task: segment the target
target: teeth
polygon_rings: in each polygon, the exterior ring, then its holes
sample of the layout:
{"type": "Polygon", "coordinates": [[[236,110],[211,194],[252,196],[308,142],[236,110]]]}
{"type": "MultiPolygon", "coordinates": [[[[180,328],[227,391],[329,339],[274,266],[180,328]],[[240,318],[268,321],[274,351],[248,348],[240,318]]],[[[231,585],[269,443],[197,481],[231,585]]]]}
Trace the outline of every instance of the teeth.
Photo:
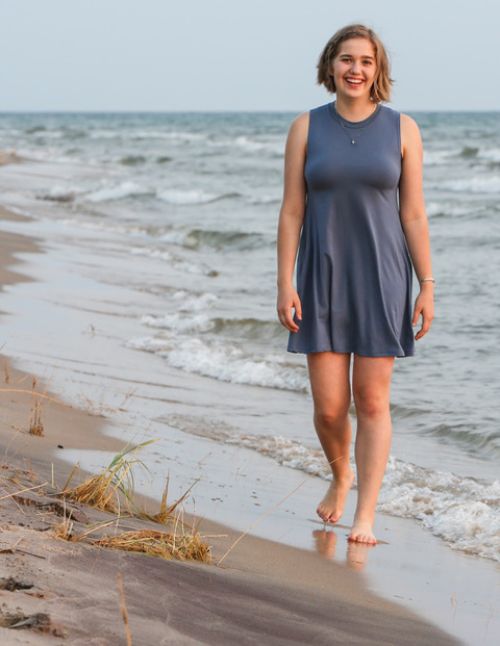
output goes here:
{"type": "Polygon", "coordinates": [[[358,84],[362,83],[362,80],[347,79],[347,81],[351,83],[358,84]]]}

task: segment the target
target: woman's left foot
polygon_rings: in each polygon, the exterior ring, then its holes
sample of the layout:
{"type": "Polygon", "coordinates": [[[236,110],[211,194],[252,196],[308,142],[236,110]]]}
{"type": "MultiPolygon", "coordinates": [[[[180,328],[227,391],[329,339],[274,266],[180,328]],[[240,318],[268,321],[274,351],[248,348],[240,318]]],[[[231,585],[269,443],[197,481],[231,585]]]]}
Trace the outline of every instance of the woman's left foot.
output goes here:
{"type": "Polygon", "coordinates": [[[367,543],[373,545],[377,543],[377,540],[373,533],[372,528],[372,524],[368,521],[355,521],[352,527],[348,540],[363,543],[367,543]]]}

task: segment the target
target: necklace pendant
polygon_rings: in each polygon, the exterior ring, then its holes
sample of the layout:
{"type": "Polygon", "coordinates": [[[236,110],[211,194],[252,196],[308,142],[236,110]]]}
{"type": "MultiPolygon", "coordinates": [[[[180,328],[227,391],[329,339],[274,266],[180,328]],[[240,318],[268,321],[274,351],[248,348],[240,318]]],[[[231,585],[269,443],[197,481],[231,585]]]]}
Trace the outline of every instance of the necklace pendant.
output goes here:
{"type": "Polygon", "coordinates": [[[350,143],[355,144],[356,143],[354,139],[350,141],[352,142],[350,143]]]}

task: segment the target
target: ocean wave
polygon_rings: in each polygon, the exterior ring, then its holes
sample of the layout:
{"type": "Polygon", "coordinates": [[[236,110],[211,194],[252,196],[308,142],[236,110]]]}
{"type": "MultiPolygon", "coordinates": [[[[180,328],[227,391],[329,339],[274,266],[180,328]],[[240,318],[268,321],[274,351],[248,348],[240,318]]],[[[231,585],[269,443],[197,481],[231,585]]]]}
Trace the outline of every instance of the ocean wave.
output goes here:
{"type": "MultiPolygon", "coordinates": [[[[424,468],[390,455],[377,506],[378,510],[394,516],[414,519],[424,525],[431,533],[445,541],[451,548],[500,562],[500,481],[489,482],[467,477],[461,477],[449,472],[424,468]]],[[[245,434],[224,422],[191,416],[172,414],[157,419],[181,431],[219,442],[236,445],[253,450],[274,460],[281,465],[298,470],[331,481],[331,471],[322,450],[305,446],[296,440],[268,434],[245,434]]]]}
{"type": "Polygon", "coordinates": [[[47,130],[46,126],[42,125],[37,125],[30,127],[26,128],[24,132],[27,134],[35,134],[46,131],[47,130]]]}
{"type": "Polygon", "coordinates": [[[500,192],[500,176],[497,174],[488,176],[484,175],[469,176],[465,178],[453,180],[442,181],[436,188],[460,192],[485,193],[496,193],[500,192]]]}
{"type": "Polygon", "coordinates": [[[87,132],[91,139],[98,140],[102,139],[106,140],[111,139],[117,139],[125,141],[130,140],[139,140],[162,139],[183,142],[203,141],[207,139],[207,134],[203,133],[198,133],[186,131],[173,131],[151,130],[128,128],[107,129],[105,128],[96,128],[87,132]]]}
{"type": "Polygon", "coordinates": [[[126,347],[155,353],[163,357],[170,366],[189,372],[228,382],[303,392],[309,392],[306,370],[285,363],[282,356],[267,354],[261,359],[256,359],[231,343],[223,343],[191,337],[180,337],[174,334],[170,337],[154,338],[149,336],[130,339],[126,347]]]}
{"type": "Polygon", "coordinates": [[[450,547],[472,554],[500,561],[500,481],[488,482],[469,477],[462,477],[449,472],[427,469],[395,458],[391,455],[379,498],[378,509],[396,516],[413,518],[419,521],[435,535],[445,540],[450,547]]]}
{"type": "Polygon", "coordinates": [[[478,147],[468,146],[464,146],[458,154],[459,157],[466,158],[466,159],[471,158],[477,157],[478,154],[480,149],[478,147]]]}
{"type": "Polygon", "coordinates": [[[199,294],[193,294],[183,290],[178,290],[171,294],[172,301],[178,303],[175,312],[161,315],[156,315],[150,314],[142,316],[141,321],[146,326],[158,329],[173,330],[181,333],[194,332],[204,332],[214,329],[214,322],[206,312],[218,299],[216,295],[210,292],[206,292],[199,294]]]}
{"type": "Polygon", "coordinates": [[[278,195],[264,195],[260,196],[256,195],[249,198],[248,201],[251,204],[275,204],[280,203],[282,198],[278,195]]]}
{"type": "MultiPolygon", "coordinates": [[[[218,193],[209,193],[202,190],[159,190],[138,184],[132,181],[124,181],[117,183],[104,182],[92,188],[73,187],[69,188],[58,186],[53,187],[47,192],[38,195],[38,199],[44,199],[58,201],[71,201],[75,199],[95,203],[145,197],[152,197],[171,204],[184,205],[202,204],[241,196],[238,192],[218,193]]],[[[126,165],[137,165],[145,162],[145,158],[141,156],[130,156],[120,161],[126,165]]],[[[203,230],[193,232],[193,236],[203,237],[203,230]]]]}
{"type": "Polygon", "coordinates": [[[264,141],[253,139],[245,135],[242,135],[235,138],[234,143],[248,152],[254,152],[258,153],[265,152],[271,153],[272,156],[277,157],[283,157],[284,153],[284,141],[282,137],[277,138],[276,140],[269,141],[264,141]]]}
{"type": "Polygon", "coordinates": [[[86,202],[96,203],[117,200],[134,197],[141,197],[149,195],[155,195],[150,190],[133,182],[126,181],[118,184],[102,185],[93,189],[84,188],[80,186],[62,186],[58,185],[51,187],[48,191],[37,194],[37,199],[61,202],[72,202],[76,200],[86,202]]]}
{"type": "Polygon", "coordinates": [[[483,158],[491,162],[495,162],[496,163],[500,162],[500,148],[491,148],[485,150],[481,152],[481,158],[483,158]]]}
{"type": "Polygon", "coordinates": [[[132,166],[144,164],[147,158],[142,155],[127,155],[120,158],[119,163],[126,166],[132,166]]]}
{"type": "Polygon", "coordinates": [[[468,203],[452,203],[448,201],[438,201],[436,202],[430,201],[426,203],[426,210],[429,217],[438,218],[436,217],[455,216],[471,216],[474,210],[478,208],[477,204],[472,205],[468,203]]]}
{"type": "Polygon", "coordinates": [[[236,338],[259,341],[262,337],[279,339],[282,335],[281,326],[272,321],[265,321],[252,318],[242,319],[238,318],[230,319],[222,317],[212,317],[206,313],[197,313],[191,316],[186,316],[186,310],[180,308],[177,312],[161,315],[148,314],[142,317],[141,322],[148,327],[167,330],[172,330],[180,333],[195,332],[212,332],[217,335],[223,335],[227,338],[236,338]]]}
{"type": "Polygon", "coordinates": [[[431,166],[440,165],[444,164],[449,163],[450,159],[456,156],[456,152],[445,149],[437,150],[432,150],[424,147],[423,156],[423,161],[425,166],[431,166]]]}
{"type": "Polygon", "coordinates": [[[114,200],[118,200],[126,198],[143,196],[154,195],[149,189],[130,181],[126,181],[119,184],[101,188],[85,194],[84,199],[87,201],[95,203],[114,200]]]}
{"type": "Polygon", "coordinates": [[[213,248],[219,250],[230,248],[240,250],[245,250],[257,248],[267,245],[263,235],[259,233],[235,231],[210,230],[204,229],[192,229],[188,231],[182,231],[176,230],[165,233],[161,236],[161,240],[169,243],[176,244],[191,249],[198,249],[204,247],[213,248]]]}
{"type": "Polygon", "coordinates": [[[219,275],[217,270],[212,269],[206,265],[188,261],[175,255],[168,250],[155,247],[145,246],[136,246],[130,248],[130,252],[134,255],[141,255],[168,261],[170,267],[177,269],[183,272],[204,275],[211,277],[215,277],[219,275]]]}
{"type": "Polygon", "coordinates": [[[496,431],[486,432],[483,427],[477,427],[470,423],[453,425],[442,423],[425,430],[422,434],[434,437],[453,446],[461,445],[468,450],[466,452],[491,457],[500,456],[500,432],[496,431]]]}
{"type": "Polygon", "coordinates": [[[396,419],[405,419],[413,417],[419,417],[432,411],[426,409],[410,407],[407,407],[397,404],[390,403],[390,407],[391,415],[396,419]]]}
{"type": "Polygon", "coordinates": [[[76,197],[84,192],[82,188],[77,186],[67,187],[57,185],[50,188],[48,192],[37,193],[36,198],[40,200],[52,201],[56,202],[65,203],[73,202],[76,198],[76,197]]]}
{"type": "Polygon", "coordinates": [[[161,200],[171,204],[182,205],[200,204],[218,201],[219,200],[240,197],[240,194],[236,192],[218,193],[211,193],[201,190],[179,190],[171,189],[169,190],[160,190],[156,192],[156,197],[161,200]]]}

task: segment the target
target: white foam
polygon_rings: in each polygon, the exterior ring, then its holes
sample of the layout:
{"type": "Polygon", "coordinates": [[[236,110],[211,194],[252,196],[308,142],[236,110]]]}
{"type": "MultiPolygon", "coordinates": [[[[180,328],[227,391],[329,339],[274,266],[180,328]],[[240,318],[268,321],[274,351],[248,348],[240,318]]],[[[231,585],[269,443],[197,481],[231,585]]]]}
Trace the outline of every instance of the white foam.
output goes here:
{"type": "Polygon", "coordinates": [[[184,190],[186,191],[170,189],[172,190],[167,190],[157,191],[156,195],[160,199],[168,203],[180,205],[199,204],[211,202],[221,198],[222,194],[209,193],[201,190],[184,190]]]}
{"type": "Polygon", "coordinates": [[[159,258],[168,261],[172,260],[172,254],[168,251],[155,248],[143,247],[131,247],[129,252],[135,255],[139,255],[148,256],[154,258],[159,258]]]}
{"type": "Polygon", "coordinates": [[[283,156],[285,145],[283,138],[281,136],[275,140],[261,141],[256,140],[242,134],[235,139],[235,143],[246,151],[249,152],[269,152],[276,156],[283,156]]]}
{"type": "Polygon", "coordinates": [[[379,509],[397,516],[410,517],[421,521],[433,534],[446,540],[453,548],[500,561],[500,480],[488,483],[442,471],[435,471],[402,461],[391,456],[388,465],[379,499],[379,509]]]}
{"type": "Polygon", "coordinates": [[[257,360],[232,344],[205,340],[193,337],[172,336],[167,338],[142,337],[138,340],[132,338],[128,343],[129,347],[157,353],[165,359],[169,365],[193,373],[228,382],[306,392],[310,392],[306,372],[296,367],[284,364],[282,355],[269,355],[257,360]]]}
{"type": "Polygon", "coordinates": [[[426,203],[426,210],[429,217],[431,217],[444,212],[446,215],[457,216],[471,214],[474,207],[467,203],[453,204],[445,201],[439,202],[434,202],[430,201],[426,203]]]}
{"type": "Polygon", "coordinates": [[[267,204],[280,203],[281,199],[280,195],[276,194],[277,195],[264,195],[260,196],[256,195],[248,198],[249,203],[254,204],[267,204]]]}
{"type": "Polygon", "coordinates": [[[179,290],[173,293],[173,298],[176,300],[181,302],[177,310],[185,312],[194,311],[199,311],[205,309],[215,303],[218,299],[217,295],[211,292],[205,292],[199,295],[194,295],[191,293],[184,290],[179,290]]]}
{"type": "Polygon", "coordinates": [[[489,176],[481,175],[477,175],[460,179],[443,181],[438,185],[436,185],[436,188],[446,189],[459,192],[486,193],[500,193],[500,175],[494,175],[489,176]]]}
{"type": "Polygon", "coordinates": [[[105,186],[85,195],[85,200],[96,203],[106,201],[120,199],[133,196],[147,195],[151,193],[150,190],[130,181],[125,181],[117,185],[105,186]]]}
{"type": "Polygon", "coordinates": [[[480,157],[488,160],[489,161],[500,162],[500,148],[490,148],[492,149],[481,150],[480,157]]]}
{"type": "Polygon", "coordinates": [[[148,327],[170,330],[182,333],[193,332],[202,332],[212,330],[215,326],[215,322],[209,315],[205,313],[218,299],[215,294],[208,292],[203,293],[199,295],[194,295],[184,290],[178,290],[172,294],[172,299],[178,303],[176,312],[160,315],[144,315],[140,321],[148,327]]]}
{"type": "Polygon", "coordinates": [[[162,329],[173,330],[183,333],[190,332],[202,332],[212,330],[215,326],[215,322],[208,316],[204,314],[200,314],[190,317],[186,317],[183,313],[177,312],[173,314],[167,314],[162,316],[150,315],[144,315],[141,319],[142,323],[149,327],[162,329]]]}
{"type": "Polygon", "coordinates": [[[66,186],[56,185],[51,187],[48,192],[39,193],[37,196],[40,199],[44,199],[63,202],[68,201],[72,201],[79,195],[83,194],[86,190],[81,187],[76,185],[66,186]]]}
{"type": "Polygon", "coordinates": [[[157,258],[161,260],[168,261],[170,266],[181,271],[188,273],[210,275],[211,269],[205,266],[187,261],[174,255],[168,250],[152,247],[141,247],[137,246],[130,248],[130,252],[134,255],[141,255],[153,258],[157,258]]]}
{"type": "Polygon", "coordinates": [[[423,156],[423,161],[424,165],[428,166],[432,166],[445,164],[449,162],[454,156],[460,152],[459,150],[441,149],[443,150],[432,150],[424,147],[423,156]]]}

